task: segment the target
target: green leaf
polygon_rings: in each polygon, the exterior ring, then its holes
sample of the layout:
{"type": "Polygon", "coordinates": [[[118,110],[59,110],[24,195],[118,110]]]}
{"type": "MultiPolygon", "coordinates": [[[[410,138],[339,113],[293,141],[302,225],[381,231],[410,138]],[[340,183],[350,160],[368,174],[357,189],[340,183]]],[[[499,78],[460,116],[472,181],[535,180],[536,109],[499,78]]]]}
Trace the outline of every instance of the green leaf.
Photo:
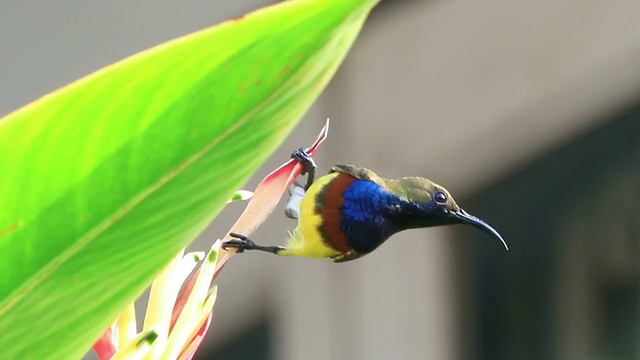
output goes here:
{"type": "Polygon", "coordinates": [[[0,355],[8,359],[79,358],[121,310],[137,297],[178,250],[191,242],[285,137],[327,84],[349,49],[367,15],[378,0],[300,0],[280,3],[249,15],[163,44],[103,69],[0,119],[0,321],[0,355]]]}

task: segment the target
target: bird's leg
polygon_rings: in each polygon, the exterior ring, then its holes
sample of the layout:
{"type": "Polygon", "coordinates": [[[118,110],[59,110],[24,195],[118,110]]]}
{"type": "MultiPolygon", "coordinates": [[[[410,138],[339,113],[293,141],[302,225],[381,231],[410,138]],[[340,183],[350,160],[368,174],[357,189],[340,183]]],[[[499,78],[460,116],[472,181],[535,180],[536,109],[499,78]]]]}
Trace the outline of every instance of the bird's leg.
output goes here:
{"type": "Polygon", "coordinates": [[[296,160],[302,165],[303,169],[300,175],[307,175],[307,180],[304,188],[305,192],[310,187],[314,180],[316,172],[317,167],[313,159],[310,155],[305,152],[303,148],[300,148],[292,152],[291,157],[296,160]]]}
{"type": "Polygon", "coordinates": [[[229,248],[236,248],[239,253],[248,250],[256,250],[268,252],[278,255],[279,251],[280,252],[286,249],[281,246],[260,246],[256,244],[251,240],[245,236],[241,234],[233,233],[228,234],[235,239],[226,242],[222,244],[222,248],[226,249],[229,248]]]}

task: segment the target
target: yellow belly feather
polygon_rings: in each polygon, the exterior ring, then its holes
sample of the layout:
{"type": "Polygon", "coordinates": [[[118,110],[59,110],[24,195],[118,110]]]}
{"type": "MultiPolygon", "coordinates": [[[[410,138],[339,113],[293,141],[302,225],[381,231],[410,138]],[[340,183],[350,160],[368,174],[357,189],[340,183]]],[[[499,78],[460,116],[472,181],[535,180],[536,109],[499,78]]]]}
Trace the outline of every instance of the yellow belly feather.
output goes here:
{"type": "Polygon", "coordinates": [[[339,254],[340,252],[330,247],[325,244],[318,229],[322,221],[321,215],[316,212],[316,199],[321,190],[334,178],[339,175],[336,173],[332,173],[317,179],[307,191],[300,204],[298,226],[290,236],[286,244],[286,250],[278,253],[280,255],[293,255],[317,258],[328,258],[339,254]]]}

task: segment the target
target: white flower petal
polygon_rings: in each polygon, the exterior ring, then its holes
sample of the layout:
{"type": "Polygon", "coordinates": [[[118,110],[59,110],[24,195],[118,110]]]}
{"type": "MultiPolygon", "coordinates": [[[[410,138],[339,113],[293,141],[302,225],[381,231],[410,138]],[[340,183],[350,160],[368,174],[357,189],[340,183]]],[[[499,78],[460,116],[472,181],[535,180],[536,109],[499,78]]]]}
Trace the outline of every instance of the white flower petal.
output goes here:
{"type": "Polygon", "coordinates": [[[236,201],[246,200],[251,199],[254,193],[250,191],[246,190],[237,190],[227,202],[228,203],[230,203],[236,201]]]}
{"type": "Polygon", "coordinates": [[[150,292],[146,315],[143,328],[144,330],[152,328],[158,333],[159,337],[154,343],[150,352],[146,357],[148,359],[157,359],[164,352],[168,338],[169,331],[173,309],[179,292],[182,285],[187,277],[193,270],[198,262],[205,257],[204,252],[196,252],[188,253],[183,256],[183,251],[181,251],[168,266],[156,279],[153,283],[150,292]]]}
{"type": "Polygon", "coordinates": [[[149,351],[154,341],[158,338],[158,334],[153,330],[148,330],[142,332],[135,337],[119,349],[110,360],[137,360],[142,359],[149,351]]]}
{"type": "Polygon", "coordinates": [[[190,294],[169,336],[167,346],[161,359],[174,359],[178,357],[184,348],[191,339],[201,324],[198,312],[205,303],[208,297],[210,286],[215,273],[217,258],[221,245],[221,241],[217,240],[213,245],[202,265],[190,294]]]}
{"type": "Polygon", "coordinates": [[[117,332],[117,341],[116,348],[118,348],[124,344],[126,344],[134,338],[136,337],[137,333],[136,312],[134,303],[130,303],[120,315],[117,320],[116,324],[117,332]]]}

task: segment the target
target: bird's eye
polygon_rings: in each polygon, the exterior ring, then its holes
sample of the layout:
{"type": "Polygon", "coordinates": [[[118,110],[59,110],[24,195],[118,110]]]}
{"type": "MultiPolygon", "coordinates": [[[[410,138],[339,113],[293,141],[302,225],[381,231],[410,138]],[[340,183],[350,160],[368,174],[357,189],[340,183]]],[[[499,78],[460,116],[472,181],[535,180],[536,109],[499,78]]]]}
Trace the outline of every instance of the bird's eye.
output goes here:
{"type": "Polygon", "coordinates": [[[439,204],[445,204],[447,201],[447,196],[444,192],[440,191],[436,191],[433,195],[432,197],[435,202],[439,204]]]}

